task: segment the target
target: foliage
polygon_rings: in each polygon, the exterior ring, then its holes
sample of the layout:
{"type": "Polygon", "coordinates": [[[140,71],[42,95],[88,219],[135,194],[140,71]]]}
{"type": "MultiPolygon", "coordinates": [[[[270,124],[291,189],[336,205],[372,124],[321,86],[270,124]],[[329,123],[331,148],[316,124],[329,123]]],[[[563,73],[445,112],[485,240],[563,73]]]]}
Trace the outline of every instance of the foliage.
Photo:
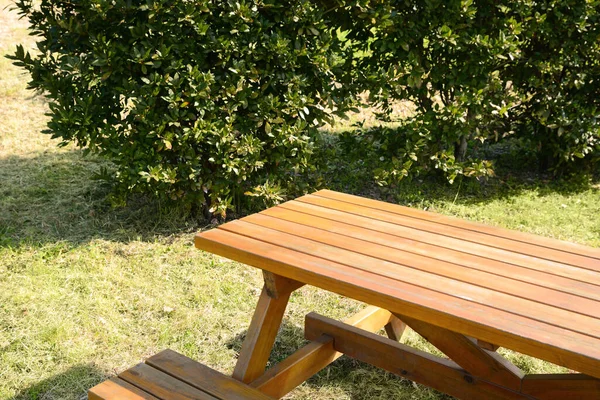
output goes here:
{"type": "Polygon", "coordinates": [[[551,160],[545,166],[563,170],[580,158],[591,165],[600,155],[600,125],[598,121],[600,98],[600,2],[593,0],[506,1],[476,0],[379,1],[357,0],[331,3],[356,52],[357,78],[363,89],[370,91],[370,104],[383,107],[382,119],[387,119],[392,102],[409,99],[417,106],[413,117],[400,122],[400,128],[374,132],[383,147],[391,156],[382,171],[383,182],[434,169],[441,169],[451,182],[459,175],[484,176],[491,174],[491,164],[470,154],[467,150],[477,142],[496,141],[515,136],[525,138],[542,159],[551,160]]]}
{"type": "Polygon", "coordinates": [[[308,189],[297,177],[311,168],[316,128],[347,111],[358,93],[369,92],[368,105],[379,109],[381,122],[390,123],[390,110],[397,101],[410,101],[416,106],[412,116],[374,130],[361,129],[343,137],[346,147],[370,144],[380,152],[380,164],[372,167],[380,185],[438,170],[451,183],[459,176],[484,177],[494,175],[492,162],[475,149],[483,144],[518,138],[539,161],[541,168],[559,172],[593,166],[600,160],[600,0],[523,0],[511,1],[473,0],[227,0],[149,0],[143,4],[123,0],[41,1],[39,8],[30,0],[19,0],[16,5],[41,40],[34,57],[19,47],[12,59],[32,73],[31,88],[42,90],[52,99],[49,133],[111,159],[117,168],[105,170],[102,176],[116,178],[119,199],[131,192],[149,192],[206,206],[207,211],[221,213],[252,198],[261,206],[284,200],[286,188],[299,193],[308,189]]]}
{"type": "Polygon", "coordinates": [[[38,8],[29,0],[20,0],[16,4],[21,14],[28,17],[33,33],[39,36],[38,53],[31,55],[19,46],[13,58],[32,74],[30,87],[45,92],[50,99],[51,119],[48,132],[66,143],[73,142],[89,151],[106,156],[114,162],[118,193],[149,192],[185,201],[204,203],[210,211],[222,214],[245,193],[258,196],[275,191],[278,183],[293,178],[293,174],[307,166],[316,127],[331,119],[331,111],[341,110],[349,97],[335,78],[346,62],[340,41],[320,9],[308,0],[277,1],[273,0],[224,1],[214,0],[133,2],[124,0],[42,1],[38,8]]]}

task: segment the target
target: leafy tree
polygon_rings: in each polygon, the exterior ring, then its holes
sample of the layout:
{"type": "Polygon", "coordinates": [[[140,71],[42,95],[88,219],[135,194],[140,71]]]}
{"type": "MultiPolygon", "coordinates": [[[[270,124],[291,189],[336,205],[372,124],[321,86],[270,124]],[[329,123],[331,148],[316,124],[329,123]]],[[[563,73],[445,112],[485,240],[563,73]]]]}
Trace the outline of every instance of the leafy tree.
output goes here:
{"type": "Polygon", "coordinates": [[[65,144],[73,142],[87,151],[107,156],[115,165],[114,178],[119,199],[132,192],[150,192],[173,199],[203,204],[210,212],[223,214],[246,193],[270,202],[280,198],[279,183],[293,178],[294,173],[307,167],[316,128],[332,118],[332,112],[343,110],[350,98],[336,79],[346,62],[342,43],[331,27],[326,15],[309,0],[150,0],[145,2],[93,0],[70,1],[44,0],[37,6],[30,0],[20,0],[16,4],[22,15],[28,18],[34,34],[40,37],[37,54],[29,54],[20,46],[13,58],[31,73],[30,87],[44,92],[50,99],[51,119],[48,132],[65,144]]]}
{"type": "Polygon", "coordinates": [[[327,4],[337,16],[356,52],[356,77],[362,88],[370,92],[370,104],[383,107],[382,119],[388,118],[392,102],[409,99],[417,106],[413,117],[401,122],[397,129],[379,129],[369,133],[377,139],[388,162],[378,173],[383,182],[436,169],[442,170],[451,183],[458,175],[483,176],[492,174],[491,164],[467,151],[470,145],[516,136],[526,140],[545,162],[545,166],[560,170],[573,166],[576,157],[592,163],[600,154],[600,125],[597,119],[600,99],[600,2],[580,0],[514,1],[466,0],[373,0],[340,1],[330,0],[327,4]]]}
{"type": "Polygon", "coordinates": [[[48,132],[66,143],[74,142],[87,151],[105,155],[116,165],[112,175],[120,199],[132,192],[148,192],[204,206],[208,212],[222,214],[245,198],[258,198],[266,204],[282,200],[281,183],[294,181],[298,173],[309,167],[317,127],[348,110],[358,92],[369,92],[369,104],[380,108],[382,121],[389,120],[393,102],[410,100],[416,106],[413,116],[392,127],[358,133],[370,136],[371,141],[355,141],[355,147],[371,142],[384,160],[375,177],[383,183],[426,172],[441,171],[451,183],[458,175],[479,177],[493,174],[492,164],[472,150],[477,144],[519,137],[541,159],[541,166],[557,172],[594,165],[600,158],[600,0],[188,0],[149,0],[140,3],[127,0],[43,0],[35,7],[32,0],[20,0],[15,4],[40,39],[37,52],[33,56],[20,47],[12,58],[32,74],[31,88],[43,91],[50,99],[51,119],[48,132]]]}

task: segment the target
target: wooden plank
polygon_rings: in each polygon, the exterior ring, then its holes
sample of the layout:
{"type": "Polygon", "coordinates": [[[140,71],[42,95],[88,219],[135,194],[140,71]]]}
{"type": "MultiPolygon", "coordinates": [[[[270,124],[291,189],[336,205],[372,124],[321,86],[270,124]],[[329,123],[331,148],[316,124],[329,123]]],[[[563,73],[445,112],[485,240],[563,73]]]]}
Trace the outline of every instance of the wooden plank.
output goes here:
{"type": "Polygon", "coordinates": [[[469,373],[486,381],[495,383],[513,390],[519,391],[521,386],[521,381],[524,375],[523,372],[496,353],[487,351],[482,349],[473,341],[465,336],[443,328],[436,327],[430,324],[414,319],[399,315],[402,320],[423,337],[469,373]]]}
{"type": "Polygon", "coordinates": [[[560,251],[494,236],[486,235],[480,233],[423,220],[419,220],[381,210],[317,196],[305,195],[295,201],[318,205],[336,210],[386,221],[399,225],[410,227],[423,231],[439,234],[510,251],[535,257],[575,266],[596,272],[600,272],[600,263],[598,259],[560,251]]]}
{"type": "Polygon", "coordinates": [[[268,271],[263,271],[263,276],[266,290],[269,296],[276,299],[286,295],[290,295],[294,291],[303,286],[304,284],[272,273],[268,271]]]}
{"type": "MultiPolygon", "coordinates": [[[[271,368],[259,378],[249,385],[274,398],[281,398],[342,355],[333,349],[333,339],[326,336],[321,336],[300,349],[280,363],[271,368]]],[[[391,318],[391,313],[376,307],[368,307],[345,321],[349,325],[356,326],[372,332],[380,330],[391,318]]]]}
{"type": "Polygon", "coordinates": [[[161,399],[170,400],[216,400],[217,398],[209,394],[183,382],[146,364],[138,364],[138,365],[119,374],[119,378],[161,399]]]}
{"type": "Polygon", "coordinates": [[[298,222],[329,231],[343,234],[363,240],[375,242],[390,247],[413,252],[433,258],[456,263],[500,275],[510,276],[523,281],[561,290],[596,300],[600,300],[600,276],[592,271],[516,253],[454,238],[378,220],[297,201],[290,201],[277,207],[266,210],[261,213],[294,222],[298,222]],[[349,224],[354,229],[347,229],[349,224]]]}
{"type": "Polygon", "coordinates": [[[472,221],[467,221],[462,219],[417,209],[351,195],[328,190],[323,190],[313,193],[313,195],[347,202],[386,211],[419,219],[422,219],[458,228],[471,230],[477,232],[523,242],[593,258],[600,260],[600,249],[590,247],[578,244],[523,232],[496,227],[472,221]]]}
{"type": "Polygon", "coordinates": [[[113,400],[117,399],[122,400],[159,400],[158,398],[118,378],[114,377],[95,386],[88,391],[88,400],[113,400]]]}
{"type": "Polygon", "coordinates": [[[154,368],[178,379],[219,399],[238,400],[248,400],[252,399],[259,400],[270,400],[270,398],[249,386],[197,362],[174,351],[170,350],[165,350],[146,360],[146,363],[154,368]]]}
{"type": "MultiPolygon", "coordinates": [[[[506,294],[553,306],[595,318],[600,318],[600,302],[580,297],[528,283],[451,263],[437,260],[409,252],[387,247],[373,242],[367,242],[340,234],[326,231],[297,223],[287,221],[265,215],[255,214],[233,224],[228,224],[222,228],[239,233],[235,226],[247,223],[270,229],[263,232],[254,229],[257,238],[261,238],[274,230],[291,236],[276,235],[283,240],[292,242],[291,238],[294,237],[292,245],[296,251],[299,238],[315,241],[347,251],[339,252],[344,261],[338,258],[333,261],[348,263],[358,261],[357,255],[361,254],[373,258],[387,261],[444,277],[489,289],[506,294]]],[[[470,296],[461,291],[461,295],[470,296]]]]}
{"type": "Polygon", "coordinates": [[[404,332],[406,328],[406,324],[395,316],[392,316],[389,323],[385,325],[385,331],[389,338],[395,341],[400,341],[404,332]]]}
{"type": "Polygon", "coordinates": [[[233,374],[234,378],[245,383],[251,382],[263,374],[269,357],[288,302],[290,293],[283,295],[275,299],[269,296],[265,286],[262,291],[249,328],[241,349],[233,374]]]}
{"type": "MultiPolygon", "coordinates": [[[[336,241],[336,246],[322,243],[329,240],[330,235],[324,235],[320,242],[285,233],[239,220],[224,225],[218,229],[249,237],[258,238],[262,241],[305,254],[314,256],[327,260],[350,266],[357,270],[362,270],[424,288],[471,301],[480,305],[488,306],[557,326],[600,339],[600,319],[591,317],[511,295],[499,292],[460,281],[369,256],[364,255],[338,247],[343,245],[344,240],[336,241]]],[[[593,302],[591,312],[598,312],[598,302],[593,302]]],[[[365,244],[361,250],[366,252],[371,245],[365,244]]]]}
{"type": "Polygon", "coordinates": [[[535,375],[526,375],[523,381],[522,392],[532,396],[540,400],[595,400],[600,399],[600,380],[595,378],[580,374],[535,374],[535,375]]]}
{"type": "Polygon", "coordinates": [[[215,229],[196,235],[195,242],[197,248],[253,266],[370,304],[440,326],[465,335],[472,336],[532,356],[564,366],[600,378],[600,340],[513,314],[473,303],[469,301],[407,284],[397,280],[375,275],[369,272],[293,251],[219,229],[215,229]]]}
{"type": "Polygon", "coordinates": [[[412,380],[461,399],[471,399],[475,400],[486,399],[530,399],[528,397],[513,391],[485,381],[469,374],[452,361],[440,358],[372,333],[366,332],[356,328],[311,312],[306,318],[305,336],[310,340],[323,335],[334,337],[334,349],[359,360],[384,369],[399,376],[412,380]]]}

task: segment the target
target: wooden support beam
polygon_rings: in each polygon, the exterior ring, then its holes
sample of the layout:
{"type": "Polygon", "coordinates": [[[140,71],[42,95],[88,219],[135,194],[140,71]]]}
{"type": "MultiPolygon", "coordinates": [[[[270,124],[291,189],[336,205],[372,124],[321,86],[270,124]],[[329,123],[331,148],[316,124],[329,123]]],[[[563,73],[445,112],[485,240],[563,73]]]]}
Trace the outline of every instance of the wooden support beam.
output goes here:
{"type": "Polygon", "coordinates": [[[284,294],[279,293],[277,299],[269,296],[266,285],[262,291],[254,314],[233,373],[234,378],[245,383],[251,382],[263,374],[284,314],[289,298],[291,292],[284,294]]]}
{"type": "Polygon", "coordinates": [[[498,346],[493,344],[482,340],[476,339],[478,346],[486,350],[495,352],[500,347],[498,346]]]}
{"type": "Polygon", "coordinates": [[[286,278],[268,271],[263,270],[263,277],[266,289],[269,296],[276,299],[280,297],[288,295],[295,290],[303,286],[305,284],[288,278],[286,278]]]}
{"type": "Polygon", "coordinates": [[[376,332],[390,322],[392,315],[389,311],[373,306],[369,306],[345,320],[344,323],[351,326],[371,332],[376,332]]]}
{"type": "MultiPolygon", "coordinates": [[[[280,398],[344,354],[333,349],[333,339],[327,335],[322,335],[270,369],[264,374],[249,385],[271,397],[280,398]]],[[[372,332],[378,331],[390,321],[391,315],[388,311],[369,306],[346,320],[345,323],[372,332]]]]}
{"type": "Polygon", "coordinates": [[[511,399],[532,400],[530,397],[473,376],[460,368],[457,364],[452,361],[423,352],[389,339],[319,315],[311,312],[306,318],[306,325],[305,334],[307,338],[313,340],[323,335],[333,336],[335,350],[362,361],[384,369],[397,375],[428,386],[461,399],[474,400],[484,399],[489,400],[511,399]]]}
{"type": "Polygon", "coordinates": [[[471,339],[461,334],[414,319],[399,315],[399,317],[413,329],[464,369],[474,376],[519,392],[524,373],[497,353],[488,351],[481,348],[471,339]]]}
{"type": "Polygon", "coordinates": [[[541,400],[595,400],[600,399],[600,379],[581,374],[537,374],[533,375],[526,375],[523,380],[522,392],[535,398],[541,400]]]}
{"type": "Polygon", "coordinates": [[[272,367],[259,378],[251,383],[250,385],[268,396],[278,399],[284,396],[296,387],[344,354],[336,351],[333,347],[333,338],[323,335],[300,349],[280,363],[272,367]]]}
{"type": "Polygon", "coordinates": [[[389,322],[385,326],[384,328],[389,338],[396,341],[400,341],[404,332],[406,328],[406,324],[395,316],[392,315],[389,322]]]}

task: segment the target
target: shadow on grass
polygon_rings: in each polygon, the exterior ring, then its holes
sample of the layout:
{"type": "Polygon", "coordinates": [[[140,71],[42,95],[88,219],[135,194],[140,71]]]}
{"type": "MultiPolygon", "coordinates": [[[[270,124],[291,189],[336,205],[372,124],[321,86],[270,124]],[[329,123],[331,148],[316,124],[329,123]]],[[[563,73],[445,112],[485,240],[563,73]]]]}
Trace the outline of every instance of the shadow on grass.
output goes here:
{"type": "Polygon", "coordinates": [[[68,398],[77,399],[87,399],[87,390],[106,379],[106,376],[92,364],[87,364],[73,366],[64,372],[38,382],[20,392],[8,400],[56,400],[68,398]]]}
{"type": "Polygon", "coordinates": [[[536,156],[523,150],[520,144],[511,142],[488,145],[474,153],[477,157],[493,161],[495,167],[496,176],[480,180],[458,177],[452,185],[441,174],[431,173],[425,176],[402,180],[389,186],[378,186],[374,178],[377,168],[385,168],[386,162],[378,153],[368,149],[346,149],[334,135],[325,135],[320,147],[315,152],[316,170],[302,178],[316,186],[404,205],[419,205],[425,207],[437,202],[454,202],[465,205],[484,204],[491,201],[509,199],[519,196],[525,191],[534,192],[540,197],[556,194],[572,195],[591,190],[600,191],[600,171],[579,172],[559,177],[539,171],[536,156]]]}
{"type": "Polygon", "coordinates": [[[48,243],[65,242],[76,246],[94,239],[104,239],[114,241],[153,240],[158,236],[167,236],[178,233],[198,231],[201,227],[199,221],[189,218],[180,208],[162,204],[158,201],[140,196],[134,197],[126,207],[113,208],[107,199],[111,188],[105,183],[94,179],[100,168],[108,165],[106,161],[93,157],[83,157],[80,150],[58,151],[51,150],[34,157],[11,156],[0,160],[0,247],[39,246],[48,243]]]}
{"type": "MultiPolygon", "coordinates": [[[[0,160],[0,247],[39,246],[48,243],[64,242],[68,245],[77,245],[96,239],[126,242],[133,240],[147,241],[176,234],[193,233],[201,229],[206,223],[190,217],[182,207],[161,203],[153,198],[138,196],[132,198],[126,208],[112,208],[108,199],[110,189],[107,184],[93,179],[101,167],[108,165],[106,161],[93,157],[83,157],[80,150],[60,151],[54,149],[33,157],[11,156],[0,160]]],[[[458,179],[454,185],[449,185],[445,179],[433,176],[405,181],[390,187],[380,187],[374,183],[373,173],[378,161],[367,155],[343,153],[335,142],[330,142],[317,152],[316,159],[319,167],[317,172],[298,178],[295,192],[299,194],[309,187],[326,188],[386,201],[424,208],[437,202],[453,202],[464,205],[479,204],[518,196],[524,191],[532,191],[542,196],[558,193],[567,195],[590,190],[600,190],[600,176],[582,175],[558,180],[532,171],[532,163],[514,152],[495,149],[498,176],[483,182],[472,179],[458,179]]]]}

